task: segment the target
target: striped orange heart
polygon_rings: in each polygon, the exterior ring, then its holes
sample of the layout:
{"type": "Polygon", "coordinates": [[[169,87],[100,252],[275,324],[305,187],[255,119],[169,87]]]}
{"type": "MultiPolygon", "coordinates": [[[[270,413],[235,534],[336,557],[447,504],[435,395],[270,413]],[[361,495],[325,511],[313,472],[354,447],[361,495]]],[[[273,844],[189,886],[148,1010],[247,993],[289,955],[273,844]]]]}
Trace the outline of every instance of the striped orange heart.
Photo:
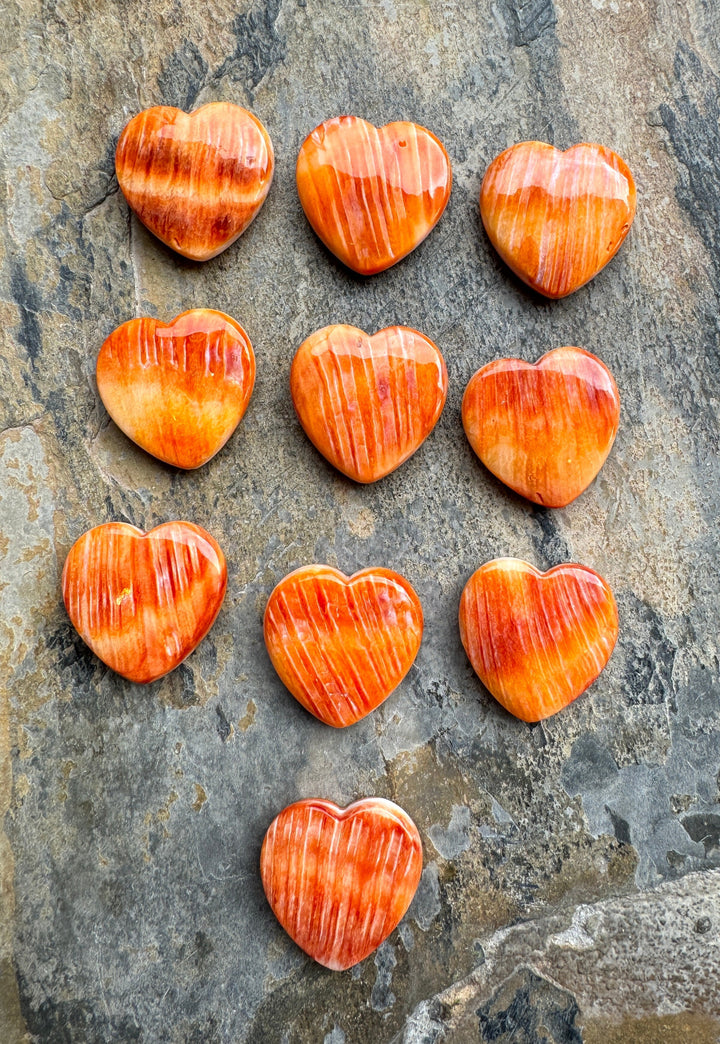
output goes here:
{"type": "Polygon", "coordinates": [[[292,363],[290,381],[292,399],[301,424],[316,448],[337,468],[355,481],[366,483],[382,478],[397,468],[414,453],[435,426],[444,406],[447,393],[447,373],[443,357],[435,344],[422,334],[407,327],[389,327],[369,336],[358,328],[346,325],[332,325],[315,332],[299,348],[292,363]]]}
{"type": "Polygon", "coordinates": [[[222,312],[206,309],[195,309],[179,315],[168,324],[146,317],[130,320],[113,331],[103,344],[97,361],[96,374],[99,393],[108,412],[117,425],[142,448],[160,459],[180,468],[194,469],[207,462],[229,439],[245,412],[252,392],[255,376],[255,357],[249,338],[240,324],[222,312]]]}
{"type": "Polygon", "coordinates": [[[462,593],[459,612],[460,635],[471,664],[487,689],[510,713],[527,722],[536,722],[558,712],[581,694],[602,673],[618,638],[618,615],[614,597],[607,583],[593,569],[577,564],[566,563],[542,573],[524,561],[509,558],[489,561],[473,574],[462,593]]]}
{"type": "Polygon", "coordinates": [[[119,185],[129,205],[139,218],[161,241],[187,258],[202,262],[216,256],[238,238],[257,214],[269,190],[274,170],[273,147],[266,129],[254,115],[240,106],[225,102],[212,102],[188,114],[177,108],[161,106],[146,109],[133,118],[121,133],[116,152],[116,170],[119,185]]]}
{"type": "Polygon", "coordinates": [[[419,598],[407,580],[395,572],[380,568],[366,569],[349,578],[331,566],[310,565],[291,572],[275,587],[268,600],[264,620],[264,638],[272,663],[286,687],[308,711],[327,724],[340,728],[357,722],[384,701],[406,675],[419,651],[423,627],[423,615],[419,598]]]}
{"type": "Polygon", "coordinates": [[[269,827],[262,846],[260,866],[263,885],[269,904],[281,925],[303,951],[319,963],[333,970],[344,970],[360,962],[381,944],[402,919],[415,893],[422,873],[422,846],[416,826],[400,807],[385,799],[369,798],[352,804],[344,810],[327,801],[316,799],[300,801],[284,809],[269,827]]]}
{"type": "Polygon", "coordinates": [[[385,270],[410,253],[433,229],[447,205],[452,183],[451,165],[445,148],[431,132],[416,124],[405,121],[391,123],[379,128],[353,115],[328,119],[316,128],[303,143],[297,160],[296,179],[301,204],[313,229],[328,249],[353,270],[365,276],[385,270]]]}
{"type": "Polygon", "coordinates": [[[564,507],[581,494],[597,475],[611,449],[618,429],[620,409],[619,392],[610,371],[597,357],[582,349],[568,346],[549,351],[534,365],[515,358],[495,360],[477,371],[468,384],[462,403],[463,425],[473,449],[489,470],[515,491],[533,501],[548,507],[564,507]]]}
{"type": "Polygon", "coordinates": [[[543,142],[531,141],[514,145],[493,159],[484,177],[480,198],[481,217],[491,242],[501,257],[517,276],[538,292],[550,298],[561,298],[573,292],[591,279],[611,260],[622,244],[634,219],[636,204],[636,190],[632,173],[621,157],[605,146],[585,143],[577,145],[563,152],[543,142]]]}
{"type": "Polygon", "coordinates": [[[188,522],[168,522],[146,533],[129,524],[114,522],[95,527],[80,537],[69,551],[62,574],[63,599],[71,621],[87,645],[109,667],[133,682],[146,683],[156,680],[178,666],[208,633],[221,607],[227,583],[226,559],[216,542],[203,528],[188,522]]]}

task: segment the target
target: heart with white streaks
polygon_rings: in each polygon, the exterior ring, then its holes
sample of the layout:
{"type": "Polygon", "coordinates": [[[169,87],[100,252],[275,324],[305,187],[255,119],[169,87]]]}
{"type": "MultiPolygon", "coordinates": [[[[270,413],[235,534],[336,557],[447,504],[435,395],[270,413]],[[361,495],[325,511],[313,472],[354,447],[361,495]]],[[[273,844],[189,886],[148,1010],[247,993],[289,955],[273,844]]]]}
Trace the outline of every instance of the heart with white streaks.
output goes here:
{"type": "Polygon", "coordinates": [[[408,121],[394,122],[380,128],[355,116],[343,116],[327,120],[310,133],[300,149],[296,171],[297,189],[303,209],[315,232],[332,253],[351,269],[365,276],[385,270],[406,256],[428,235],[440,218],[448,202],[452,180],[450,160],[442,143],[427,129],[408,121]]]}
{"type": "Polygon", "coordinates": [[[292,399],[299,419],[308,437],[327,460],[346,475],[358,482],[369,483],[382,478],[397,468],[415,452],[430,433],[441,415],[447,396],[447,372],[442,354],[434,343],[420,332],[404,326],[387,327],[371,336],[353,326],[337,324],[316,331],[299,347],[292,363],[290,381],[292,399]]]}
{"type": "Polygon", "coordinates": [[[350,577],[326,565],[309,565],[291,572],[275,587],[268,601],[264,618],[264,638],[272,663],[286,687],[309,712],[333,727],[349,726],[367,715],[389,696],[411,667],[420,646],[423,628],[423,615],[420,600],[408,581],[397,573],[383,568],[366,569],[350,577]]]}
{"type": "Polygon", "coordinates": [[[481,216],[489,238],[501,257],[517,276],[539,293],[554,299],[568,295],[593,278],[615,255],[628,233],[634,218],[636,206],[636,190],[632,173],[622,158],[606,146],[582,142],[563,152],[546,143],[531,141],[515,144],[494,159],[485,174],[480,195],[481,216]]]}
{"type": "Polygon", "coordinates": [[[507,711],[526,722],[537,722],[561,710],[588,688],[606,666],[618,638],[618,611],[612,591],[606,581],[590,567],[566,562],[543,573],[521,559],[505,558],[487,562],[470,577],[462,593],[459,610],[459,624],[462,643],[476,673],[490,692],[507,711]]]}
{"type": "Polygon", "coordinates": [[[70,619],[84,641],[108,667],[134,682],[147,683],[158,679],[179,665],[207,634],[220,609],[228,582],[224,555],[213,537],[199,526],[185,521],[165,523],[146,533],[127,523],[112,522],[90,529],[75,542],[67,557],[62,576],[63,599],[70,619]]]}
{"type": "Polygon", "coordinates": [[[309,956],[331,970],[345,970],[363,960],[384,941],[402,919],[416,891],[422,872],[422,848],[419,833],[413,821],[400,807],[385,799],[367,798],[342,809],[328,801],[311,798],[286,807],[270,825],[262,845],[260,865],[262,881],[269,904],[282,927],[309,956]]]}

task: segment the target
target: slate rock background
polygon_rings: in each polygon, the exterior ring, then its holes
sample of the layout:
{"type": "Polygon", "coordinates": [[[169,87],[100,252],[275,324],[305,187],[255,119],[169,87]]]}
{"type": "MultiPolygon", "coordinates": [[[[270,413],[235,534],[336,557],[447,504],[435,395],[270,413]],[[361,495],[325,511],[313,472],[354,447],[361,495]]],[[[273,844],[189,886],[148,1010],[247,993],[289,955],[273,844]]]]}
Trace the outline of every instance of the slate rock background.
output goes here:
{"type": "Polygon", "coordinates": [[[0,35],[0,685],[0,1040],[344,1043],[713,1041],[720,1035],[720,847],[718,629],[718,374],[720,336],[720,17],[714,0],[523,0],[241,1],[21,0],[2,9],[0,35]],[[414,817],[423,837],[426,869],[409,916],[372,958],[340,976],[311,964],[281,931],[264,900],[257,868],[262,835],[279,808],[306,795],[345,803],[370,793],[394,798],[414,817]],[[107,672],[76,636],[62,608],[58,579],[68,548],[85,529],[114,518],[149,528],[170,518],[189,518],[211,530],[227,553],[230,576],[227,600],[210,636],[180,669],[149,688],[136,687],[107,672]],[[459,594],[470,573],[486,559],[510,553],[546,568],[569,558],[598,568],[617,592],[621,641],[602,678],[565,713],[534,727],[512,720],[485,693],[464,657],[455,623],[459,594]],[[330,731],[302,711],[282,688],[263,650],[261,619],[267,594],[287,570],[316,560],[350,571],[378,562],[403,571],[423,599],[427,630],[417,662],[402,687],[371,717],[346,732],[330,731]],[[247,415],[227,447],[199,473],[178,473],[141,453],[108,421],[93,383],[96,351],[112,328],[139,313],[164,318],[198,305],[222,308],[243,322],[256,349],[259,376],[247,415]],[[622,427],[612,454],[594,486],[569,508],[551,513],[521,502],[480,467],[461,432],[460,405],[464,385],[477,367],[502,354],[532,359],[561,344],[579,344],[600,355],[614,371],[622,396],[622,427]],[[201,266],[174,256],[132,219],[114,178],[113,153],[121,127],[140,109],[160,102],[189,108],[217,98],[252,107],[268,128],[276,148],[276,181],[255,224],[228,252],[201,266]],[[302,435],[289,399],[288,374],[294,348],[314,329],[337,320],[373,330],[397,322],[418,327],[439,344],[448,364],[451,394],[439,426],[413,459],[375,487],[356,487],[332,471],[302,435]],[[348,273],[318,244],[301,211],[294,188],[294,161],[304,136],[324,118],[349,111],[380,124],[403,117],[428,126],[448,147],[456,177],[449,208],[431,237],[399,266],[367,281],[348,273]],[[589,286],[557,304],[533,296],[499,262],[482,231],[476,200],[486,164],[508,144],[533,137],[566,147],[584,139],[618,150],[636,174],[640,202],[634,228],[618,256],[589,286]]]}

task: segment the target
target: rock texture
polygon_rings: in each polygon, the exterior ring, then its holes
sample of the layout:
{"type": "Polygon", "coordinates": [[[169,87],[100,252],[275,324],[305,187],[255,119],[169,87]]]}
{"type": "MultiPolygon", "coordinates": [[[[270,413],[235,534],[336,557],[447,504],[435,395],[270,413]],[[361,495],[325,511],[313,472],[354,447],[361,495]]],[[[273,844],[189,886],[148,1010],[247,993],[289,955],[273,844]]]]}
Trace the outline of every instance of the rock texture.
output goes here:
{"type": "Polygon", "coordinates": [[[718,367],[720,360],[720,25],[716,3],[660,0],[513,0],[323,3],[318,0],[149,0],[145,3],[21,0],[1,8],[0,42],[0,1039],[6,1042],[309,1042],[468,1041],[713,1041],[720,1033],[720,1003],[715,986],[720,915],[713,867],[720,865],[720,687],[718,683],[718,367]],[[415,901],[400,927],[358,969],[334,974],[306,960],[277,924],[263,896],[258,869],[261,839],[277,811],[313,795],[342,804],[375,794],[405,807],[423,835],[424,871],[415,901]],[[112,519],[147,528],[181,517],[212,532],[228,558],[229,592],[212,632],[185,664],[151,687],[136,687],[106,670],[76,635],[63,609],[59,581],[64,556],[81,532],[112,519]],[[584,562],[606,577],[618,600],[621,639],[601,680],[562,714],[532,727],[510,718],[483,689],[463,653],[456,624],[459,592],[480,563],[509,554],[544,569],[566,560],[584,562]],[[317,560],[346,572],[381,564],[406,575],[423,602],[426,632],[412,672],[380,709],[348,730],[331,733],[286,693],[263,650],[262,617],[267,595],[288,570],[317,560]],[[197,472],[181,473],[145,455],[109,422],[93,383],[97,351],[114,327],[140,314],[169,319],[194,306],[221,309],[244,325],[257,353],[257,382],[244,422],[218,455],[197,472]],[[204,265],[183,260],[162,245],[131,215],[114,179],[114,148],[123,125],[143,107],[162,104],[191,108],[213,100],[232,101],[256,111],[275,143],[276,178],[258,218],[232,247],[204,265]],[[501,355],[532,359],[566,343],[583,346],[607,363],[619,385],[623,409],[616,444],[596,482],[568,508],[552,512],[522,501],[484,471],[465,438],[459,414],[465,383],[480,366],[501,355]],[[448,403],[435,430],[409,461],[374,487],[359,487],[336,473],[305,438],[292,409],[288,378],[293,352],[310,333],[333,322],[373,331],[396,323],[419,329],[439,345],[450,373],[448,403]],[[607,144],[628,162],[638,186],[638,214],[622,250],[591,283],[560,303],[535,297],[497,258],[482,229],[477,198],[487,163],[512,142],[536,138],[563,148],[582,140],[607,144]],[[351,274],[319,243],[303,214],[293,182],[297,150],[320,121],[348,112],[380,124],[406,118],[430,129],[446,145],[453,165],[453,195],[438,227],[408,258],[370,281],[351,274]]]}

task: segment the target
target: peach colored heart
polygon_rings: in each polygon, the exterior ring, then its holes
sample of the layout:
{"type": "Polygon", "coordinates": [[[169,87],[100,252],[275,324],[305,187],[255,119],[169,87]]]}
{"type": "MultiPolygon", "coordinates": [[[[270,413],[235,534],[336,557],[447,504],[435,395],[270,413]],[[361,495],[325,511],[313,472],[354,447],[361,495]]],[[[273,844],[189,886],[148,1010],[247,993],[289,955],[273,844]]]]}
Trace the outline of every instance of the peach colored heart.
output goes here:
{"type": "Polygon", "coordinates": [[[406,327],[388,327],[370,337],[360,329],[345,325],[333,325],[315,332],[298,349],[291,368],[290,385],[295,408],[305,432],[319,451],[344,474],[358,482],[372,482],[392,472],[413,454],[429,434],[441,414],[447,396],[447,373],[443,358],[437,346],[421,333],[406,327]]]}
{"type": "Polygon", "coordinates": [[[463,425],[473,449],[488,469],[513,490],[535,502],[550,507],[564,507],[576,498],[595,478],[610,452],[619,424],[620,401],[616,384],[608,368],[591,353],[575,347],[561,347],[547,353],[534,365],[517,359],[499,359],[481,368],[468,383],[462,406],[463,425]]]}
{"type": "Polygon", "coordinates": [[[380,568],[367,569],[348,577],[330,566],[312,565],[293,571],[276,586],[269,598],[264,617],[264,637],[270,658],[283,683],[305,708],[325,723],[340,728],[360,720],[385,700],[407,674],[417,654],[422,637],[423,615],[419,598],[407,580],[395,572],[380,568]]]}
{"type": "Polygon", "coordinates": [[[417,889],[422,870],[422,850],[419,832],[409,816],[399,806],[381,798],[367,798],[342,809],[327,801],[317,799],[303,800],[284,809],[269,827],[262,846],[260,866],[263,885],[270,907],[284,929],[309,956],[331,970],[344,970],[360,962],[382,943],[402,919],[417,889]]]}
{"type": "Polygon", "coordinates": [[[112,522],[91,529],[78,539],[68,554],[62,574],[63,600],[74,627],[93,652],[109,667],[133,682],[146,683],[156,680],[178,666],[208,633],[222,604],[227,582],[225,557],[214,539],[202,528],[191,523],[178,521],[163,524],[146,533],[129,524],[112,522]]]}
{"type": "Polygon", "coordinates": [[[474,573],[462,592],[459,614],[461,640],[472,665],[485,686],[507,711],[526,722],[536,722],[558,712],[579,696],[602,673],[618,638],[618,616],[614,597],[607,583],[593,569],[569,562],[542,573],[522,560],[508,558],[489,561],[474,573]]]}
{"type": "Polygon", "coordinates": [[[97,361],[96,374],[99,393],[112,419],[133,441],[158,458],[180,468],[191,469],[199,467],[216,454],[231,436],[247,408],[255,380],[255,359],[252,346],[244,329],[231,317],[215,310],[195,309],[181,314],[167,324],[151,318],[134,319],[119,326],[104,342],[97,361]]]}
{"type": "Polygon", "coordinates": [[[223,251],[238,238],[256,216],[270,188],[274,167],[272,142],[262,123],[245,108],[226,102],[212,102],[188,114],[177,108],[159,106],[143,110],[127,124],[120,136],[116,152],[116,169],[119,185],[129,205],[139,218],[162,242],[187,258],[200,261],[208,260],[223,251]]]}
{"type": "Polygon", "coordinates": [[[481,216],[489,238],[501,257],[517,276],[538,292],[550,298],[561,298],[573,292],[590,280],[611,260],[625,239],[635,215],[636,189],[631,171],[618,155],[603,145],[582,143],[562,152],[545,143],[531,141],[513,145],[493,160],[484,176],[480,198],[481,216]]]}
{"type": "Polygon", "coordinates": [[[433,229],[447,205],[452,185],[451,165],[446,150],[438,139],[427,129],[407,121],[395,122],[379,128],[355,116],[342,116],[325,121],[310,134],[302,145],[297,161],[296,176],[299,197],[308,220],[323,243],[347,266],[360,274],[369,275],[385,270],[410,253],[433,229]]]}

